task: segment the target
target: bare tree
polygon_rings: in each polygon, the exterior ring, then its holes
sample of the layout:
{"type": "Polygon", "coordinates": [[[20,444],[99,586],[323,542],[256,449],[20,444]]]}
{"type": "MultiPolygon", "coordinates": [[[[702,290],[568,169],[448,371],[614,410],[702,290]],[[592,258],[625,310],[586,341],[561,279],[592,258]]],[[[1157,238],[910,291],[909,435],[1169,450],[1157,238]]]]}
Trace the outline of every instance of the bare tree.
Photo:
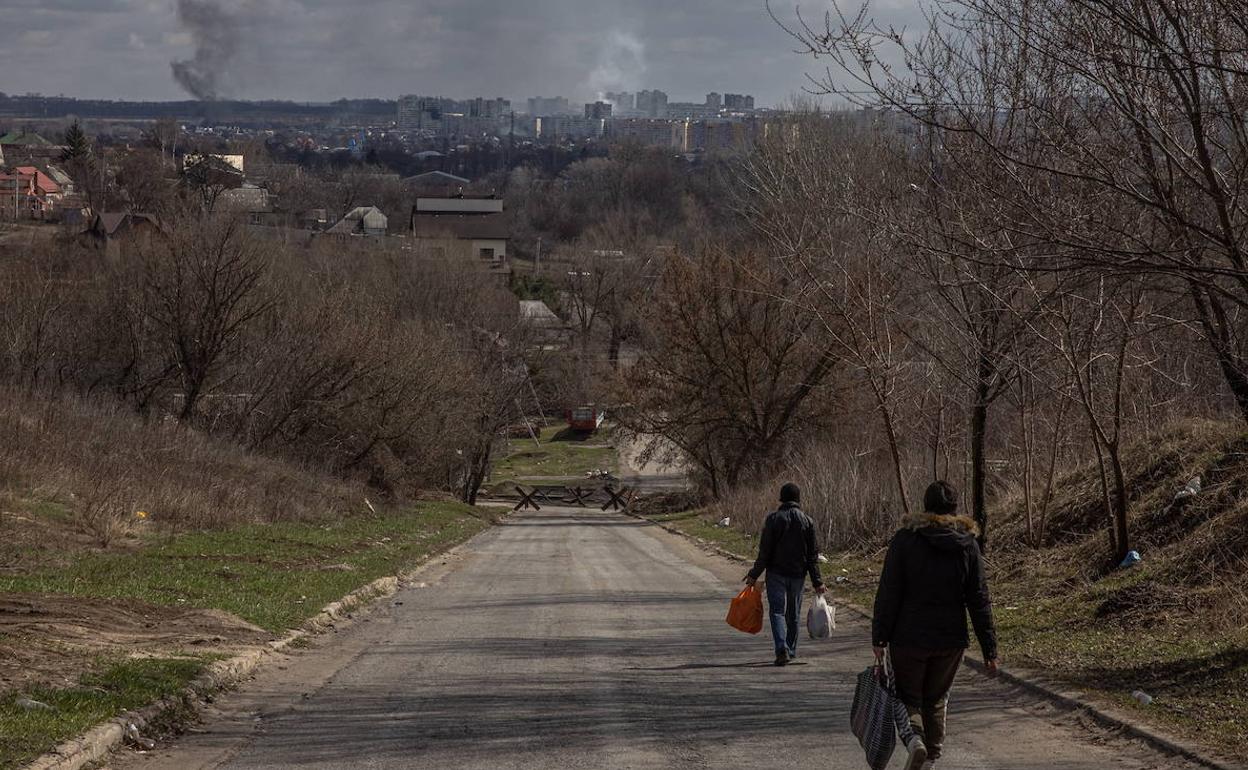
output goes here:
{"type": "Polygon", "coordinates": [[[830,341],[822,334],[816,317],[794,312],[789,293],[799,289],[775,264],[753,249],[734,253],[726,247],[712,244],[668,259],[647,313],[648,338],[643,360],[624,374],[623,388],[629,405],[616,414],[627,428],[644,437],[657,437],[676,446],[698,470],[709,491],[716,496],[775,467],[797,428],[825,424],[832,403],[826,392],[840,362],[830,341]]]}
{"type": "Polygon", "coordinates": [[[221,217],[186,223],[143,249],[142,312],[166,351],[167,358],[178,376],[179,419],[191,420],[204,393],[230,381],[246,328],[273,306],[273,288],[268,282],[267,257],[237,219],[221,217]]]}
{"type": "Polygon", "coordinates": [[[913,286],[905,278],[911,271],[900,250],[904,245],[891,226],[881,223],[879,211],[912,205],[898,195],[906,177],[907,162],[894,146],[897,138],[812,114],[781,126],[774,137],[746,156],[737,175],[741,185],[734,204],[794,287],[786,296],[793,313],[809,318],[829,341],[828,354],[850,367],[868,392],[881,422],[902,508],[910,510],[898,405],[915,370],[910,341],[901,322],[913,286]]]}
{"type": "Polygon", "coordinates": [[[987,190],[1001,202],[1002,225],[1021,236],[1051,245],[1048,254],[1034,260],[1035,269],[1144,274],[1172,282],[1190,296],[1189,317],[1199,326],[1243,415],[1248,419],[1248,368],[1243,320],[1248,294],[1248,270],[1243,249],[1248,218],[1244,203],[1248,174],[1248,94],[1240,85],[1248,69],[1248,30],[1238,3],[1134,0],[1106,3],[1090,0],[959,0],[929,5],[930,30],[916,37],[873,24],[866,6],[854,11],[837,5],[818,23],[800,22],[789,30],[805,49],[833,66],[811,80],[815,89],[886,108],[943,138],[958,137],[973,145],[992,169],[983,176],[987,190]]]}

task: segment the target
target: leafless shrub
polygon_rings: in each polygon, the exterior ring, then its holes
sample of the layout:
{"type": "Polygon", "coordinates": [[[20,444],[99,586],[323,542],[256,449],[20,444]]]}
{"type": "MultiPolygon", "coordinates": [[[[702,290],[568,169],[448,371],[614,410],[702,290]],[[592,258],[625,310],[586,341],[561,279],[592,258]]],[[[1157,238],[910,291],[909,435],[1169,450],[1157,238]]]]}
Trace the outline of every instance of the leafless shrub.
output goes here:
{"type": "Polygon", "coordinates": [[[124,475],[120,477],[98,476],[85,492],[77,496],[74,508],[74,522],[82,531],[93,539],[98,546],[105,549],[130,532],[137,513],[127,502],[126,494],[131,487],[131,481],[124,475]]]}

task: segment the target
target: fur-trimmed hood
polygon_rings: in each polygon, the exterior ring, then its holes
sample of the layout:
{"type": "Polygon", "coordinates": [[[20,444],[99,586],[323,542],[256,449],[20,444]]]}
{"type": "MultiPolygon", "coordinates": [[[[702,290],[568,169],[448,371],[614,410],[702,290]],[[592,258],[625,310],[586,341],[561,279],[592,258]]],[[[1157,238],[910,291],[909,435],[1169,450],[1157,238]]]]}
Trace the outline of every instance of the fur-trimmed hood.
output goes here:
{"type": "Polygon", "coordinates": [[[977,523],[972,519],[964,515],[945,515],[925,512],[906,514],[902,520],[903,528],[916,531],[929,527],[941,528],[976,536],[980,533],[977,523]]]}

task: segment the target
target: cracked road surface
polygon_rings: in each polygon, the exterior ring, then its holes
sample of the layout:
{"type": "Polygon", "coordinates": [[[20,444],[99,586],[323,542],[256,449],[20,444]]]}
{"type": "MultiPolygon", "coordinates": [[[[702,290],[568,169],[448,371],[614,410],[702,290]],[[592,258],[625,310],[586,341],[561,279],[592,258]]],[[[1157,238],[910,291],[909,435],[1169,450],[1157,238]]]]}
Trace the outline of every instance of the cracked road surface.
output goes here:
{"type": "MultiPolygon", "coordinates": [[[[616,514],[548,508],[539,513],[518,514],[430,565],[411,586],[355,622],[265,666],[255,680],[219,697],[191,732],[147,755],[119,755],[112,768],[193,768],[727,768],[806,767],[858,769],[866,766],[847,723],[855,676],[870,660],[867,623],[845,610],[832,640],[800,644],[798,661],[786,668],[773,668],[769,633],[750,637],[728,628],[723,619],[744,568],[644,522],[616,514]]],[[[1092,727],[1082,718],[965,670],[954,688],[944,770],[1091,770],[1195,767],[1092,727]]],[[[900,751],[891,766],[904,765],[900,751]]]]}

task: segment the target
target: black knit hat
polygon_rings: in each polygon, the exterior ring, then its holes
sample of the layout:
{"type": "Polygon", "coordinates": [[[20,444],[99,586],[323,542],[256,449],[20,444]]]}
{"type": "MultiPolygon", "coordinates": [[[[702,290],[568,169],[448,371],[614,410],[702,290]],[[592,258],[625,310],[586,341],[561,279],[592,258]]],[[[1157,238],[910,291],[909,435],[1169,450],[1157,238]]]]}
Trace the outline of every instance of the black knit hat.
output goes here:
{"type": "Polygon", "coordinates": [[[800,489],[797,484],[789,482],[783,485],[780,491],[780,503],[799,503],[801,494],[800,489]]]}
{"type": "Polygon", "coordinates": [[[956,512],[958,507],[958,492],[944,480],[933,482],[927,489],[924,496],[924,508],[926,512],[942,515],[950,515],[956,512]]]}

